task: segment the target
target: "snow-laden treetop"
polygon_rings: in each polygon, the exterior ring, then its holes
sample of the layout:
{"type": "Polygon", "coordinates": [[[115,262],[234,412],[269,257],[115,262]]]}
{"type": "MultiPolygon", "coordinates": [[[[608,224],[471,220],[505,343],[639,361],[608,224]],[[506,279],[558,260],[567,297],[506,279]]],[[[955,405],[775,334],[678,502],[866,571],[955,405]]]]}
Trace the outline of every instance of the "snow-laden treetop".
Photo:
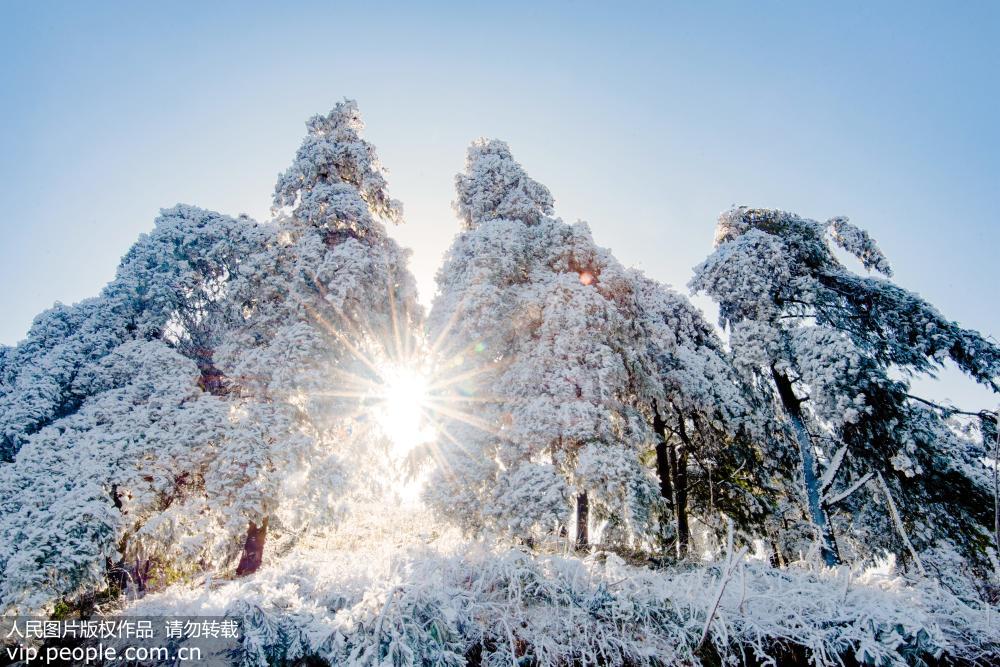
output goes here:
{"type": "Polygon", "coordinates": [[[367,208],[373,214],[391,222],[400,222],[402,218],[402,204],[388,195],[386,179],[374,146],[361,137],[364,126],[356,101],[346,100],[339,103],[326,115],[314,115],[307,123],[308,132],[290,168],[280,175],[275,187],[274,208],[299,205],[298,217],[307,219],[316,224],[335,209],[339,226],[354,226],[365,221],[367,208]],[[365,206],[344,206],[359,194],[365,206]]]}
{"type": "Polygon", "coordinates": [[[857,275],[845,267],[833,252],[835,244],[858,259],[864,267],[890,277],[891,269],[888,261],[869,234],[839,216],[822,223],[782,211],[739,206],[720,215],[716,236],[717,251],[697,267],[689,286],[696,292],[705,291],[719,302],[721,323],[728,326],[748,321],[772,321],[781,329],[797,325],[799,321],[781,318],[785,315],[815,319],[818,324],[842,331],[885,363],[920,372],[934,372],[947,358],[977,381],[996,391],[1000,389],[1000,350],[987,338],[944,317],[933,305],[882,277],[857,275]]]}
{"type": "Polygon", "coordinates": [[[720,214],[715,239],[716,247],[754,230],[784,238],[796,237],[799,241],[793,245],[796,260],[814,268],[840,268],[826,247],[825,236],[828,231],[836,245],[858,258],[866,269],[891,277],[892,271],[887,259],[867,232],[850,223],[847,217],[839,216],[823,222],[807,219],[786,211],[763,209],[740,206],[720,214]]]}
{"type": "Polygon", "coordinates": [[[554,201],[549,189],[529,177],[521,166],[513,157],[507,144],[499,140],[482,138],[474,142],[468,149],[465,172],[457,175],[455,180],[458,199],[454,205],[465,229],[472,229],[486,220],[502,219],[517,220],[529,225],[537,223],[541,217],[552,214],[554,201]]]}

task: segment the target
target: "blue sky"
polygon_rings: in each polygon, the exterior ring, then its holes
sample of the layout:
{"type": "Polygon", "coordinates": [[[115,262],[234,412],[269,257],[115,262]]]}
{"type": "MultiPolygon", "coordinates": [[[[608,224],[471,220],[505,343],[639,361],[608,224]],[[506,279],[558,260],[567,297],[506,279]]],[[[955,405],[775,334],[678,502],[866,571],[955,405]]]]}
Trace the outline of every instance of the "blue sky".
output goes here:
{"type": "MultiPolygon", "coordinates": [[[[414,251],[412,266],[428,302],[436,266],[455,232],[452,181],[471,139],[486,135],[505,139],[531,175],[551,188],[563,219],[590,221],[596,239],[624,261],[684,290],[692,268],[709,253],[716,215],[733,204],[779,207],[821,220],[841,213],[871,231],[893,262],[898,283],[925,296],[951,318],[989,334],[1000,334],[997,193],[1000,182],[1000,3],[687,3],[498,2],[494,3],[143,3],[142,7],[104,3],[35,3],[6,1],[0,7],[0,193],[5,210],[0,223],[0,343],[12,344],[24,335],[34,315],[57,300],[69,303],[97,293],[137,235],[150,229],[158,209],[180,202],[266,219],[275,176],[289,164],[304,132],[303,120],[345,97],[357,98],[389,175],[392,194],[405,202],[408,223],[393,233],[414,251]]],[[[947,372],[941,383],[920,388],[971,408],[995,407],[996,398],[947,372]]]]}

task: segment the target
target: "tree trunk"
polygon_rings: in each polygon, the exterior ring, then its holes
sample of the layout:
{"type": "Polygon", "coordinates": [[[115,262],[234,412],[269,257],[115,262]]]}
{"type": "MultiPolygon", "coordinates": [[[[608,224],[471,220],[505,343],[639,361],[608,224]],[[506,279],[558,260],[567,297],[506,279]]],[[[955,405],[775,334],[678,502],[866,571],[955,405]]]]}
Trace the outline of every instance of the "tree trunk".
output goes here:
{"type": "Polygon", "coordinates": [[[679,560],[686,557],[689,549],[690,535],[687,512],[688,502],[688,480],[687,471],[688,453],[691,445],[683,415],[678,412],[679,432],[683,445],[679,448],[671,448],[669,452],[672,465],[674,494],[675,498],[675,511],[677,534],[677,556],[679,560]]]}
{"type": "Polygon", "coordinates": [[[783,559],[779,550],[776,542],[772,540],[770,543],[772,547],[772,552],[769,558],[769,564],[773,567],[783,567],[785,563],[783,559]]]}
{"type": "Polygon", "coordinates": [[[589,512],[589,504],[587,492],[583,490],[577,497],[576,539],[577,548],[585,548],[589,542],[588,528],[589,512]]]}
{"type": "Polygon", "coordinates": [[[225,375],[214,364],[212,350],[204,347],[196,347],[194,350],[194,359],[198,367],[200,374],[198,383],[200,388],[204,391],[216,396],[221,396],[226,393],[225,380],[225,375]]]}
{"type": "Polygon", "coordinates": [[[654,416],[653,427],[658,436],[656,451],[657,474],[659,479],[661,496],[666,499],[674,514],[676,540],[675,547],[677,558],[684,558],[688,550],[690,538],[687,510],[688,498],[687,467],[688,451],[690,443],[687,435],[683,417],[679,415],[681,439],[685,446],[681,447],[679,451],[668,443],[665,423],[654,404],[654,416]]]}
{"type": "Polygon", "coordinates": [[[250,522],[247,533],[242,555],[236,570],[237,576],[254,573],[261,566],[269,519],[265,516],[259,528],[254,522],[250,522]]]}
{"type": "Polygon", "coordinates": [[[804,423],[801,408],[801,401],[794,393],[791,380],[783,373],[772,367],[772,375],[782,404],[792,423],[800,455],[809,514],[819,538],[821,555],[826,565],[833,567],[840,564],[839,554],[825,508],[822,503],[819,491],[819,483],[812,444],[804,423]]]}
{"type": "Polygon", "coordinates": [[[673,498],[666,432],[666,423],[660,416],[654,402],[653,428],[657,436],[655,451],[656,455],[656,467],[661,495],[673,509],[673,498]]]}

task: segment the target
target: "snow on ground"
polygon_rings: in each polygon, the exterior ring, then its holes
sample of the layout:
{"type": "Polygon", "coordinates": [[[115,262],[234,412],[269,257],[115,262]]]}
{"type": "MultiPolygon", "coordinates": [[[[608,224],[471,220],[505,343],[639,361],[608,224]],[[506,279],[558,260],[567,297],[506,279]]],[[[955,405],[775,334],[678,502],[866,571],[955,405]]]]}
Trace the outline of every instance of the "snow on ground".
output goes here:
{"type": "Polygon", "coordinates": [[[309,539],[271,561],[255,575],[237,580],[207,578],[197,583],[175,586],[132,603],[126,613],[146,615],[227,615],[241,619],[247,632],[242,647],[243,664],[270,664],[314,654],[336,665],[481,664],[698,664],[712,656],[779,664],[794,655],[807,655],[817,664],[838,664],[843,655],[874,664],[902,664],[944,653],[985,664],[1000,657],[1000,620],[997,609],[972,607],[937,587],[909,584],[894,574],[891,563],[864,571],[794,567],[777,570],[759,561],[740,560],[662,570],[630,565],[614,554],[596,551],[583,557],[565,553],[534,553],[501,544],[464,540],[454,529],[439,527],[423,510],[386,507],[356,514],[357,518],[330,534],[309,539]]]}

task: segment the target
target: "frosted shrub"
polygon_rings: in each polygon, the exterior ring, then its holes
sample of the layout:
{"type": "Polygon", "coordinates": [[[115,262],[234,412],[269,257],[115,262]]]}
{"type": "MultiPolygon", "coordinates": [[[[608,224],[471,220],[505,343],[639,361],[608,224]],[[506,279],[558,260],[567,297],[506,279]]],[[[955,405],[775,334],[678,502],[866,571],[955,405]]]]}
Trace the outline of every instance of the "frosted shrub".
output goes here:
{"type": "Polygon", "coordinates": [[[836,665],[851,658],[865,664],[903,665],[944,656],[985,664],[1000,655],[999,609],[970,605],[931,582],[915,584],[899,577],[891,563],[871,570],[827,569],[800,566],[778,569],[753,560],[720,561],[676,570],[657,570],[629,565],[613,554],[600,551],[586,557],[528,552],[482,542],[464,542],[450,532],[426,544],[397,524],[387,530],[394,545],[359,526],[311,550],[299,550],[248,579],[202,587],[181,587],[148,597],[129,608],[132,614],[227,614],[242,620],[246,633],[240,658],[243,664],[276,664],[309,655],[336,665],[561,665],[578,664],[633,665],[712,664],[716,661],[778,665],[789,656],[803,653],[816,665],[836,665]],[[359,536],[368,549],[363,573],[353,550],[359,536]],[[729,571],[717,608],[712,614],[723,572],[729,571]],[[703,629],[711,613],[706,642],[700,646],[703,629]]]}

